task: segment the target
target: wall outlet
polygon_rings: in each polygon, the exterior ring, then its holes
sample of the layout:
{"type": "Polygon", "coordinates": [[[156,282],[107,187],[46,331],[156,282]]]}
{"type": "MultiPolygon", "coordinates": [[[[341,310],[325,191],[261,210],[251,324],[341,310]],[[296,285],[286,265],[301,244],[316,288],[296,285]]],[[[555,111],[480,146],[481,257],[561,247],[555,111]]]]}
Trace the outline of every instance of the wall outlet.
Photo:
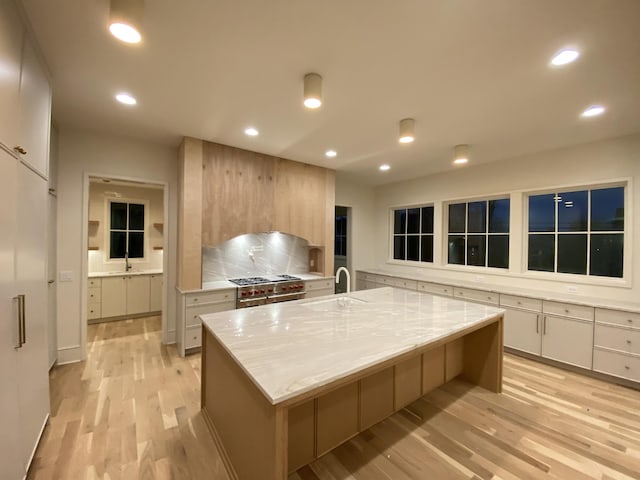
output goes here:
{"type": "Polygon", "coordinates": [[[475,281],[479,283],[484,283],[485,281],[485,277],[482,275],[476,275],[475,277],[475,281]]]}
{"type": "Polygon", "coordinates": [[[578,293],[578,287],[576,286],[567,286],[567,292],[570,293],[578,293]]]}
{"type": "Polygon", "coordinates": [[[59,281],[62,282],[71,282],[73,277],[72,274],[74,272],[70,271],[60,271],[59,274],[59,281]]]}

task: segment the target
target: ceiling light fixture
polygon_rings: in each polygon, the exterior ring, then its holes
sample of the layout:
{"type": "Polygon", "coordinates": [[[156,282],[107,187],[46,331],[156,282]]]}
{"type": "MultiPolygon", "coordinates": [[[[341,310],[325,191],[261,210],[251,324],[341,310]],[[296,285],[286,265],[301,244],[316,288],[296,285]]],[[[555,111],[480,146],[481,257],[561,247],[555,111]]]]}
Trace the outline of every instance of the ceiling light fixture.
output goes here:
{"type": "Polygon", "coordinates": [[[465,144],[461,144],[454,147],[454,157],[453,164],[464,164],[468,162],[469,156],[469,146],[465,144]]]}
{"type": "Polygon", "coordinates": [[[131,95],[127,93],[118,93],[115,97],[117,101],[123,104],[128,105],[135,105],[137,104],[137,100],[131,95]]]}
{"type": "Polygon", "coordinates": [[[387,171],[390,170],[390,166],[388,164],[384,164],[379,167],[379,170],[383,171],[387,171]]]}
{"type": "Polygon", "coordinates": [[[399,143],[410,143],[415,140],[415,136],[414,131],[415,123],[414,119],[410,118],[405,118],[400,121],[399,128],[399,143]]]}
{"type": "Polygon", "coordinates": [[[245,129],[244,133],[249,136],[257,136],[259,133],[259,131],[253,127],[249,127],[245,129]]]}
{"type": "Polygon", "coordinates": [[[604,113],[606,109],[602,106],[596,105],[592,105],[582,112],[581,117],[592,117],[600,115],[604,113]]]}
{"type": "Polygon", "coordinates": [[[305,107],[311,109],[318,109],[322,104],[322,77],[315,73],[310,73],[304,76],[304,100],[303,102],[305,107]]]}
{"type": "Polygon", "coordinates": [[[571,49],[563,49],[554,55],[550,63],[555,66],[562,66],[574,62],[578,58],[580,54],[577,50],[571,49]]]}
{"type": "Polygon", "coordinates": [[[144,0],[111,0],[110,5],[109,30],[115,37],[124,42],[133,44],[141,42],[141,23],[143,14],[144,0]]]}
{"type": "Polygon", "coordinates": [[[325,153],[326,156],[330,158],[333,158],[337,156],[337,152],[334,150],[327,150],[325,153]]]}

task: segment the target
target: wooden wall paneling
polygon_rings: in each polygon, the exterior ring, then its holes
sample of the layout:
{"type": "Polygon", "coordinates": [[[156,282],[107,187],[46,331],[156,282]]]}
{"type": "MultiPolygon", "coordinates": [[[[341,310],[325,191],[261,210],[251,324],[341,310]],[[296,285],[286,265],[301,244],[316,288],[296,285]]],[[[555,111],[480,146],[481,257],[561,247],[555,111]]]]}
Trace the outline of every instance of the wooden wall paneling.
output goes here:
{"type": "Polygon", "coordinates": [[[448,343],[445,346],[445,382],[448,382],[463,372],[464,368],[464,338],[458,338],[458,339],[448,343]]]}
{"type": "Polygon", "coordinates": [[[379,372],[364,378],[360,381],[360,431],[364,430],[392,414],[394,410],[394,371],[392,366],[379,372]]]}
{"type": "Polygon", "coordinates": [[[422,396],[422,357],[418,355],[395,365],[395,408],[397,411],[422,396]]]}
{"type": "Polygon", "coordinates": [[[424,395],[445,383],[445,346],[440,346],[423,353],[422,358],[423,365],[422,372],[422,394],[424,395]]]}
{"type": "Polygon", "coordinates": [[[316,456],[319,457],[335,447],[358,433],[358,382],[353,382],[324,395],[318,397],[317,420],[317,447],[316,456]]]}
{"type": "Polygon", "coordinates": [[[290,408],[288,412],[288,471],[292,472],[309,463],[315,458],[315,398],[298,405],[290,408]]]}
{"type": "Polygon", "coordinates": [[[498,322],[494,322],[463,337],[464,343],[464,366],[463,377],[467,380],[488,390],[499,393],[502,391],[503,334],[503,317],[498,322]]]}
{"type": "Polygon", "coordinates": [[[201,288],[202,209],[202,179],[203,141],[185,136],[179,150],[179,189],[180,187],[178,218],[179,225],[178,238],[178,265],[177,286],[184,290],[201,288]]]}
{"type": "Polygon", "coordinates": [[[275,157],[214,143],[206,142],[204,154],[202,193],[203,210],[202,215],[202,241],[204,246],[214,246],[241,234],[273,231],[274,173],[275,157]]]}

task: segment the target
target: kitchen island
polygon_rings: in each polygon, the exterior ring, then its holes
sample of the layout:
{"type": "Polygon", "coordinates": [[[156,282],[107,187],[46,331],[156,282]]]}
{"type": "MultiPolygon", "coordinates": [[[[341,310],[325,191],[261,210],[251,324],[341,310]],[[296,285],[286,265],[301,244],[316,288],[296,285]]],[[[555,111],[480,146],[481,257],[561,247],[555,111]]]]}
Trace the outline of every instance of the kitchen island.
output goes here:
{"type": "Polygon", "coordinates": [[[212,314],[203,315],[202,410],[232,478],[282,480],[299,468],[453,378],[460,376],[469,382],[499,393],[502,385],[502,309],[393,288],[353,292],[348,296],[330,296],[212,314]]]}

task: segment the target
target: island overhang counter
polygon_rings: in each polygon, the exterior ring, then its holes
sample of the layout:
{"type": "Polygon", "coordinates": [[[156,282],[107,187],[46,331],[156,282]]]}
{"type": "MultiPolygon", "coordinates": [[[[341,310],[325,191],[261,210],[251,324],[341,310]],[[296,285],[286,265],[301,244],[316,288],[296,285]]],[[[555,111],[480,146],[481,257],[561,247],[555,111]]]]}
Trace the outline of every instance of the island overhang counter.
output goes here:
{"type": "Polygon", "coordinates": [[[231,477],[240,479],[283,480],[294,471],[457,376],[496,393],[502,392],[503,309],[388,287],[378,289],[354,292],[347,296],[329,296],[239,310],[203,315],[202,392],[202,410],[231,477]]]}

